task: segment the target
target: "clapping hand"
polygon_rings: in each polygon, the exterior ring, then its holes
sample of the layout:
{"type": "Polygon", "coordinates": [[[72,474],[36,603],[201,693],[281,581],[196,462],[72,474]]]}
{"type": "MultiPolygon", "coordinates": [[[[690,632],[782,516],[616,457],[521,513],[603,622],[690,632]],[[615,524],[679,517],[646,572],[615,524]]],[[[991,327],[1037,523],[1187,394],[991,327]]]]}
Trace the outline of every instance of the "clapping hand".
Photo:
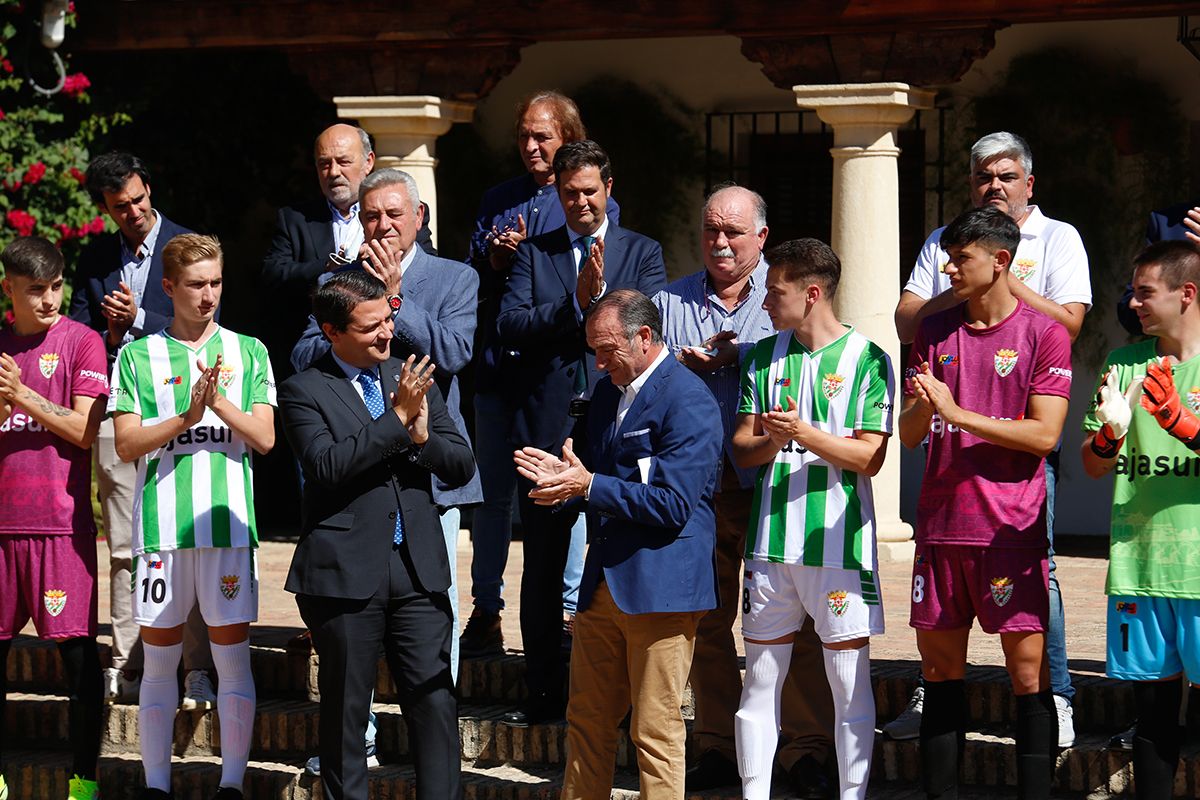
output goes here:
{"type": "Polygon", "coordinates": [[[1134,400],[1141,394],[1142,379],[1134,379],[1126,390],[1122,393],[1116,367],[1112,367],[1106,376],[1097,393],[1096,417],[1099,422],[1109,428],[1112,440],[1119,441],[1127,435],[1131,419],[1134,400]]]}
{"type": "Polygon", "coordinates": [[[386,240],[373,239],[363,243],[359,252],[359,259],[364,271],[383,282],[388,295],[400,294],[402,281],[401,266],[403,254],[393,253],[386,240]]]}
{"type": "Polygon", "coordinates": [[[537,448],[527,447],[514,453],[518,474],[535,484],[535,488],[529,492],[529,497],[542,506],[555,506],[586,493],[593,477],[574,453],[572,438],[564,442],[561,459],[537,448]]]}
{"type": "Polygon", "coordinates": [[[604,253],[605,247],[602,239],[597,239],[593,244],[587,258],[580,265],[576,289],[576,298],[580,309],[586,310],[594,297],[598,297],[603,292],[604,284],[604,253]]]}
{"type": "Polygon", "coordinates": [[[397,378],[397,389],[391,396],[392,407],[397,416],[406,427],[419,416],[427,393],[433,384],[436,365],[432,364],[428,355],[424,356],[420,362],[415,363],[415,355],[410,355],[405,361],[397,378]]]}

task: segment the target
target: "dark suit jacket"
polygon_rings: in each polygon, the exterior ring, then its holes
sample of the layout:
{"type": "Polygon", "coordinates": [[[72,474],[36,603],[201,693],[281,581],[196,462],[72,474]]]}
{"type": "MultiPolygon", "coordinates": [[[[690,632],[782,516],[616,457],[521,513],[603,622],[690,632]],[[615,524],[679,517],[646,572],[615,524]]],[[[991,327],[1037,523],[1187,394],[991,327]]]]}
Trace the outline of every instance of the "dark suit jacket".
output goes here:
{"type": "MultiPolygon", "coordinates": [[[[502,391],[506,391],[516,411],[510,435],[512,442],[557,452],[569,432],[572,421],[567,408],[574,394],[576,368],[583,358],[589,371],[588,385],[593,388],[599,379],[592,356],[586,349],[584,324],[577,320],[574,302],[576,273],[569,235],[565,226],[540,236],[527,239],[518,246],[496,324],[505,349],[519,354],[501,363],[502,391]]],[[[608,291],[624,288],[636,289],[650,297],[667,284],[661,246],[652,239],[619,227],[610,220],[605,240],[605,279],[608,291]]]]}
{"type": "MultiPolygon", "coordinates": [[[[105,295],[116,290],[121,279],[121,233],[115,232],[101,235],[89,243],[82,251],[78,262],[69,315],[74,319],[100,332],[107,344],[107,321],[102,312],[101,301],[105,295]]],[[[145,320],[142,336],[155,333],[168,327],[174,315],[172,301],[162,290],[162,249],[175,236],[192,231],[174,223],[156,209],[162,220],[151,262],[141,308],[145,310],[145,320]]],[[[108,347],[110,363],[114,357],[116,348],[108,347]]]]}
{"type": "MultiPolygon", "coordinates": [[[[282,378],[291,373],[288,356],[304,330],[311,307],[309,296],[334,247],[330,208],[323,197],[317,200],[279,210],[275,230],[270,247],[263,261],[259,282],[270,301],[262,305],[267,319],[262,320],[259,333],[276,363],[283,371],[282,378]]],[[[432,243],[428,207],[422,204],[425,209],[424,221],[416,240],[423,250],[435,256],[437,252],[432,243]]]]}
{"type": "MultiPolygon", "coordinates": [[[[444,538],[430,491],[430,472],[455,487],[467,482],[475,472],[471,448],[455,428],[436,385],[429,391],[430,436],[415,458],[409,433],[390,409],[375,421],[332,355],[326,355],[311,367],[287,380],[279,390],[280,409],[287,438],[300,462],[305,480],[300,538],[284,588],[293,593],[364,600],[376,591],[388,566],[397,507],[402,508],[405,536],[417,579],[426,591],[445,591],[450,579],[444,538]]],[[[394,391],[401,361],[391,358],[380,366],[384,398],[394,391]]]]}
{"type": "MultiPolygon", "coordinates": [[[[405,299],[400,310],[393,318],[395,323],[392,354],[402,360],[414,353],[418,358],[428,354],[437,367],[436,380],[459,432],[466,438],[467,428],[462,415],[458,375],[470,362],[476,317],[476,295],[479,280],[473,270],[461,263],[429,255],[418,249],[411,264],[405,272],[401,286],[405,299]]],[[[291,364],[299,372],[330,351],[330,344],[318,327],[314,317],[309,315],[307,327],[292,351],[291,364]]],[[[477,476],[465,485],[454,489],[434,480],[434,498],[441,508],[482,502],[483,496],[479,480],[477,476]]],[[[357,262],[345,269],[362,269],[357,262]]]]}
{"type": "Polygon", "coordinates": [[[579,611],[587,609],[602,572],[616,605],[627,614],[710,610],[718,605],[715,559],[715,518],[713,501],[723,437],[717,402],[701,380],[669,355],[648,378],[617,430],[614,423],[621,395],[607,376],[598,383],[588,415],[585,463],[594,474],[587,506],[590,543],[580,588],[579,611]]]}

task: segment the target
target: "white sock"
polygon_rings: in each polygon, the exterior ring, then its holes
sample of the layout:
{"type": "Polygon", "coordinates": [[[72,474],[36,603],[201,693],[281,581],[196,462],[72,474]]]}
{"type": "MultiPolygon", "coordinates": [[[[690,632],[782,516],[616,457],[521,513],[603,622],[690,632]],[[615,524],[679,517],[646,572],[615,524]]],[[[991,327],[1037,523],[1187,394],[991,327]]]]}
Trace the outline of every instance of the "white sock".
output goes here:
{"type": "Polygon", "coordinates": [[[842,800],[861,800],[865,798],[873,751],[875,719],[875,706],[870,677],[869,644],[857,649],[833,650],[822,648],[828,681],[832,692],[835,714],[834,737],[842,800]]]}
{"type": "Polygon", "coordinates": [[[746,674],[739,708],[735,716],[735,739],[739,771],[741,775],[745,800],[769,800],[773,762],[779,738],[781,694],[793,647],[792,643],[768,645],[746,642],[746,674]]]}
{"type": "Polygon", "coordinates": [[[139,740],[147,787],[167,792],[171,791],[171,758],[175,712],[179,703],[177,672],[182,652],[182,643],[163,647],[143,643],[144,659],[143,675],[139,693],[139,740]]]}
{"type": "Polygon", "coordinates": [[[221,786],[241,790],[248,759],[255,717],[256,693],[251,670],[249,639],[233,645],[211,644],[213,661],[218,675],[217,708],[219,721],[222,762],[221,786]]]}

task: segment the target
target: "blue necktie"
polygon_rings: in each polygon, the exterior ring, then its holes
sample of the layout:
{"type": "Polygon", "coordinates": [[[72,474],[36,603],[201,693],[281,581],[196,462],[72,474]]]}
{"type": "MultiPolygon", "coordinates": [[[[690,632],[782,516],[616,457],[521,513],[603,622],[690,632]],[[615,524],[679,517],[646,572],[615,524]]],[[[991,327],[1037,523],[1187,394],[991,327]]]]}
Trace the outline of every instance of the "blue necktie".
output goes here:
{"type": "MultiPolygon", "coordinates": [[[[382,395],[375,379],[375,374],[369,370],[362,370],[357,377],[363,391],[363,398],[366,406],[373,419],[378,419],[386,411],[382,395]]],[[[397,508],[395,520],[396,520],[393,542],[396,546],[402,543],[404,537],[402,515],[401,509],[397,508]]]]}
{"type": "MultiPolygon", "coordinates": [[[[589,382],[586,356],[577,362],[573,386],[574,397],[580,398],[586,395],[589,382]]],[[[581,255],[577,270],[577,277],[581,272],[589,258],[591,249],[596,240],[594,236],[584,236],[577,240],[581,250],[581,255]]]]}

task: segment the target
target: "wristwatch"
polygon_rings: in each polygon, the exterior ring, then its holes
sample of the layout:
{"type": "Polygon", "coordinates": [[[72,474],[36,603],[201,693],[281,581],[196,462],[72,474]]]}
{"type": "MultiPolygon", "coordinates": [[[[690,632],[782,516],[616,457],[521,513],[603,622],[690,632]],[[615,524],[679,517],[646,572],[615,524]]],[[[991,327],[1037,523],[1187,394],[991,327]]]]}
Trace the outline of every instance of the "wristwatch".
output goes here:
{"type": "Polygon", "coordinates": [[[403,298],[402,294],[398,293],[387,297],[387,301],[393,313],[400,310],[403,302],[403,298]]]}

